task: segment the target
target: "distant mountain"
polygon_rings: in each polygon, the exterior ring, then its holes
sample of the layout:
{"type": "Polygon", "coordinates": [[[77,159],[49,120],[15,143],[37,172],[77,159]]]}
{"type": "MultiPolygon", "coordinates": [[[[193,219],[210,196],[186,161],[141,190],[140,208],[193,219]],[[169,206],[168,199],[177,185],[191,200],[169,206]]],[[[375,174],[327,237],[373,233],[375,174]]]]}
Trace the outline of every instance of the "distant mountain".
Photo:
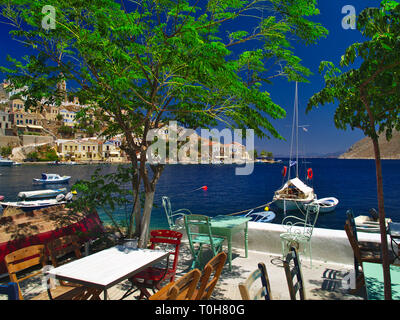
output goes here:
{"type": "MultiPolygon", "coordinates": [[[[374,153],[372,141],[369,137],[366,137],[361,140],[357,142],[352,146],[346,152],[339,156],[340,159],[374,159],[374,153]]],[[[379,143],[381,155],[381,159],[400,159],[400,132],[396,131],[393,131],[393,136],[389,143],[386,139],[385,135],[381,135],[379,139],[379,143]]]]}
{"type": "MultiPolygon", "coordinates": [[[[305,155],[304,156],[299,154],[299,158],[337,158],[345,152],[343,151],[336,151],[338,152],[326,153],[308,153],[305,155]]],[[[289,155],[279,154],[275,155],[274,156],[275,159],[280,158],[289,158],[289,155]]]]}

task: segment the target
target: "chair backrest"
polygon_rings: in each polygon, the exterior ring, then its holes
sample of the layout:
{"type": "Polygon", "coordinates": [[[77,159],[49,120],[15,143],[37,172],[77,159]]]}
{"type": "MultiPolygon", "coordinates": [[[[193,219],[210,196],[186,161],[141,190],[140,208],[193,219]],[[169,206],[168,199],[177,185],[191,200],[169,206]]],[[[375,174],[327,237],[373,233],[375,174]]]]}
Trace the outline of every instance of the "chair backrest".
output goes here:
{"type": "Polygon", "coordinates": [[[258,263],[258,269],[254,270],[244,282],[239,283],[239,288],[241,296],[243,300],[261,300],[263,299],[268,300],[272,300],[271,290],[267,271],[264,263],[258,263]],[[261,281],[261,287],[251,296],[252,287],[260,277],[261,281]]]}
{"type": "Polygon", "coordinates": [[[8,296],[8,300],[19,300],[18,287],[17,283],[13,282],[9,282],[8,284],[4,285],[0,285],[0,294],[5,294],[8,296]]]}
{"type": "Polygon", "coordinates": [[[172,231],[175,227],[175,225],[172,216],[172,209],[169,197],[165,196],[163,196],[162,199],[162,205],[164,208],[169,226],[172,231]]]}
{"type": "Polygon", "coordinates": [[[303,217],[291,216],[286,216],[282,221],[282,223],[289,232],[297,233],[298,231],[292,230],[292,227],[302,227],[302,233],[306,235],[311,238],[315,225],[318,219],[319,213],[319,208],[320,208],[318,204],[311,204],[305,204],[305,214],[302,210],[303,217]]]}
{"type": "Polygon", "coordinates": [[[199,281],[201,274],[200,270],[196,268],[192,270],[174,282],[171,282],[153,295],[148,299],[151,300],[191,300],[195,292],[196,287],[199,281]]]}
{"type": "Polygon", "coordinates": [[[195,298],[197,300],[208,300],[210,297],[220,277],[222,270],[227,258],[227,254],[225,252],[221,252],[211,259],[206,265],[203,270],[202,275],[200,279],[200,286],[195,298]],[[214,274],[212,278],[211,277],[212,274],[214,274]]]}
{"type": "Polygon", "coordinates": [[[352,209],[348,209],[346,213],[347,219],[352,230],[354,236],[357,241],[358,241],[357,228],[355,222],[354,215],[352,209]]]}
{"type": "Polygon", "coordinates": [[[296,248],[291,247],[289,252],[283,262],[286,277],[290,296],[291,300],[296,300],[296,295],[299,291],[300,300],[304,300],[306,299],[304,283],[302,274],[300,261],[298,255],[296,248]]]}
{"type": "Polygon", "coordinates": [[[18,291],[19,299],[23,301],[23,298],[20,287],[19,283],[27,279],[42,273],[42,270],[37,271],[24,276],[19,278],[17,273],[21,271],[25,270],[34,266],[41,265],[43,268],[46,264],[46,257],[44,252],[45,248],[44,245],[33,245],[28,247],[23,248],[10,253],[5,256],[5,262],[11,282],[15,282],[18,287],[18,291]]]}
{"type": "Polygon", "coordinates": [[[212,235],[211,230],[211,224],[208,216],[195,214],[187,215],[184,217],[186,230],[189,242],[192,247],[193,241],[196,237],[200,236],[204,236],[208,237],[210,245],[214,247],[212,235]]]}
{"type": "Polygon", "coordinates": [[[362,262],[361,253],[358,241],[353,231],[353,229],[349,220],[346,220],[346,222],[344,228],[350,244],[353,250],[354,255],[359,265],[362,265],[362,262]]]}
{"type": "MultiPolygon", "coordinates": [[[[181,239],[183,235],[181,232],[170,230],[152,230],[150,233],[151,237],[150,240],[151,244],[150,249],[154,249],[157,244],[167,244],[168,246],[173,248],[173,250],[169,251],[170,255],[174,255],[174,259],[172,265],[172,269],[169,269],[169,272],[177,273],[176,272],[178,262],[181,239]]],[[[175,273],[171,278],[171,282],[174,281],[175,273]]]]}
{"type": "Polygon", "coordinates": [[[80,249],[79,240],[78,236],[74,235],[68,235],[53,240],[48,242],[46,246],[53,265],[54,267],[58,267],[61,263],[57,259],[61,257],[74,252],[76,258],[81,258],[82,256],[80,249]]]}

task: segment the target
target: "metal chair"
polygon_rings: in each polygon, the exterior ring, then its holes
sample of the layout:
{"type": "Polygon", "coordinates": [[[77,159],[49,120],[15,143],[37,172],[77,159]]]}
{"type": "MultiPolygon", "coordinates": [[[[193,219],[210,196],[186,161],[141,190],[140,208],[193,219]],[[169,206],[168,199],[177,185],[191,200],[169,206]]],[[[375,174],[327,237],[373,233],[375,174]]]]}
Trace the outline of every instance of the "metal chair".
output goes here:
{"type": "Polygon", "coordinates": [[[125,293],[121,299],[125,298],[138,290],[140,290],[139,300],[144,297],[149,298],[151,295],[147,289],[152,289],[153,293],[157,290],[161,290],[161,283],[168,280],[172,283],[175,278],[179,255],[180,244],[181,244],[182,233],[171,230],[152,230],[150,240],[151,244],[150,248],[154,250],[156,245],[163,245],[168,246],[171,251],[167,259],[166,266],[161,267],[155,266],[149,267],[133,276],[130,280],[132,284],[131,288],[125,293]],[[169,261],[171,255],[173,255],[174,259],[170,268],[169,261]]]}
{"type": "Polygon", "coordinates": [[[213,236],[211,230],[211,226],[209,217],[204,215],[197,215],[193,214],[191,215],[185,215],[184,218],[187,235],[189,242],[190,248],[193,258],[193,262],[190,269],[192,269],[199,265],[201,260],[201,256],[203,245],[208,245],[211,249],[214,257],[222,250],[222,244],[226,238],[219,236],[213,236]]]}
{"type": "Polygon", "coordinates": [[[0,294],[5,294],[8,296],[8,300],[19,300],[18,287],[17,283],[13,282],[9,282],[8,284],[4,285],[0,285],[0,294]]]}
{"type": "Polygon", "coordinates": [[[170,230],[172,230],[176,231],[181,230],[184,228],[183,217],[187,214],[192,214],[190,210],[188,209],[179,209],[175,211],[172,211],[172,209],[169,197],[163,195],[162,200],[162,205],[164,208],[169,226],[170,230]]]}
{"type": "Polygon", "coordinates": [[[310,265],[312,268],[312,258],[311,239],[314,227],[318,218],[319,212],[319,204],[309,204],[305,205],[305,213],[301,211],[304,215],[304,218],[299,217],[295,216],[289,216],[285,217],[282,221],[282,225],[287,229],[287,232],[280,234],[281,241],[282,247],[282,255],[284,259],[292,246],[296,247],[298,250],[302,244],[303,246],[303,252],[307,252],[306,247],[308,246],[309,255],[310,261],[310,265]]]}
{"type": "Polygon", "coordinates": [[[298,291],[300,300],[305,300],[306,298],[304,283],[301,269],[301,265],[297,250],[295,247],[291,247],[289,252],[283,262],[286,277],[290,296],[291,300],[296,300],[296,295],[298,291]]]}
{"type": "Polygon", "coordinates": [[[239,284],[239,288],[242,300],[261,300],[263,299],[268,300],[272,300],[272,296],[270,286],[269,280],[265,264],[260,262],[257,269],[251,273],[245,281],[239,284]],[[252,296],[250,293],[252,290],[254,285],[259,278],[261,281],[261,287],[252,296]]]}

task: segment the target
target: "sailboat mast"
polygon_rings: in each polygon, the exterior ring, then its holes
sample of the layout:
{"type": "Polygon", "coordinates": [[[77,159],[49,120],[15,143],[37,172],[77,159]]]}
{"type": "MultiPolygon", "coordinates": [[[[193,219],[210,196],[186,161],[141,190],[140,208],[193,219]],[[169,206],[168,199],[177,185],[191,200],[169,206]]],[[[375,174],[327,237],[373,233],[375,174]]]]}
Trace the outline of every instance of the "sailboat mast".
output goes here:
{"type": "Polygon", "coordinates": [[[300,176],[299,175],[298,168],[298,131],[298,82],[296,82],[295,97],[295,107],[296,125],[296,177],[300,176]]]}

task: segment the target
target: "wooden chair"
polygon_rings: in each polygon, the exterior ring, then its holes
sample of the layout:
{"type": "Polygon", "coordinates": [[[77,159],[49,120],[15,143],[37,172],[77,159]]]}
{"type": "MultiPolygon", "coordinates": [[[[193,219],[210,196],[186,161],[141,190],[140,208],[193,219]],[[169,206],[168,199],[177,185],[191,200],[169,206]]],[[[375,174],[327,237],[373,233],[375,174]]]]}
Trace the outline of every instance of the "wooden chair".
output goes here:
{"type": "Polygon", "coordinates": [[[0,285],[0,294],[6,294],[8,298],[8,300],[19,300],[18,286],[17,283],[13,282],[9,282],[8,284],[4,285],[0,285]]]}
{"type": "Polygon", "coordinates": [[[165,245],[169,247],[170,253],[167,259],[166,265],[165,267],[151,266],[133,276],[130,280],[132,284],[131,288],[125,293],[121,299],[123,299],[135,292],[135,291],[140,290],[139,300],[144,297],[149,298],[151,295],[147,289],[152,289],[153,293],[157,290],[161,290],[161,283],[168,280],[172,283],[175,278],[178,262],[181,239],[183,235],[180,232],[171,230],[152,230],[150,240],[151,244],[150,248],[154,250],[156,245],[165,245]],[[169,262],[171,256],[175,256],[171,267],[169,262]]]}
{"type": "Polygon", "coordinates": [[[220,277],[223,268],[227,258],[227,254],[224,252],[220,252],[217,256],[213,257],[206,265],[203,270],[199,283],[200,283],[199,289],[195,290],[194,299],[197,300],[208,300],[212,294],[217,283],[220,277]],[[212,273],[213,275],[212,279],[211,277],[212,273]]]}
{"type": "MultiPolygon", "coordinates": [[[[366,244],[361,245],[358,240],[357,236],[353,228],[349,219],[347,219],[344,228],[355,257],[355,264],[356,282],[356,287],[350,291],[355,292],[365,285],[364,276],[362,272],[362,263],[365,262],[382,263],[380,247],[378,251],[374,243],[370,246],[366,244]]],[[[391,264],[394,262],[395,258],[392,252],[389,252],[389,263],[391,264]]]]}
{"type": "Polygon", "coordinates": [[[10,253],[5,256],[5,262],[11,282],[16,283],[18,288],[18,296],[20,301],[24,299],[21,291],[20,284],[23,281],[35,276],[42,274],[42,270],[32,272],[26,275],[19,277],[19,272],[26,270],[35,266],[39,266],[44,267],[46,264],[46,260],[44,252],[45,248],[44,245],[34,245],[27,247],[23,248],[10,253]]]}
{"type": "Polygon", "coordinates": [[[149,297],[149,300],[192,300],[195,293],[196,287],[199,281],[201,274],[200,270],[196,268],[192,270],[185,275],[174,282],[171,282],[167,285],[162,288],[157,292],[153,295],[149,297]]]}
{"type": "Polygon", "coordinates": [[[239,288],[241,296],[243,300],[261,300],[263,299],[268,300],[272,300],[272,296],[270,286],[269,280],[265,264],[260,262],[258,265],[258,269],[254,270],[244,282],[239,283],[239,288]],[[261,287],[256,291],[254,295],[251,295],[250,292],[254,289],[253,285],[256,283],[257,279],[261,279],[261,287]]]}
{"type": "Polygon", "coordinates": [[[301,265],[296,248],[291,247],[289,252],[283,262],[286,277],[290,296],[291,300],[297,300],[296,296],[298,292],[300,300],[305,300],[306,298],[304,283],[301,269],[301,265]]]}
{"type": "Polygon", "coordinates": [[[208,245],[212,251],[214,257],[215,256],[222,251],[222,245],[225,239],[224,237],[212,235],[211,228],[211,223],[209,217],[204,215],[193,214],[191,215],[185,215],[184,218],[187,235],[189,242],[190,248],[193,258],[191,269],[195,268],[195,267],[200,265],[201,260],[201,256],[202,250],[204,245],[208,245]]]}

